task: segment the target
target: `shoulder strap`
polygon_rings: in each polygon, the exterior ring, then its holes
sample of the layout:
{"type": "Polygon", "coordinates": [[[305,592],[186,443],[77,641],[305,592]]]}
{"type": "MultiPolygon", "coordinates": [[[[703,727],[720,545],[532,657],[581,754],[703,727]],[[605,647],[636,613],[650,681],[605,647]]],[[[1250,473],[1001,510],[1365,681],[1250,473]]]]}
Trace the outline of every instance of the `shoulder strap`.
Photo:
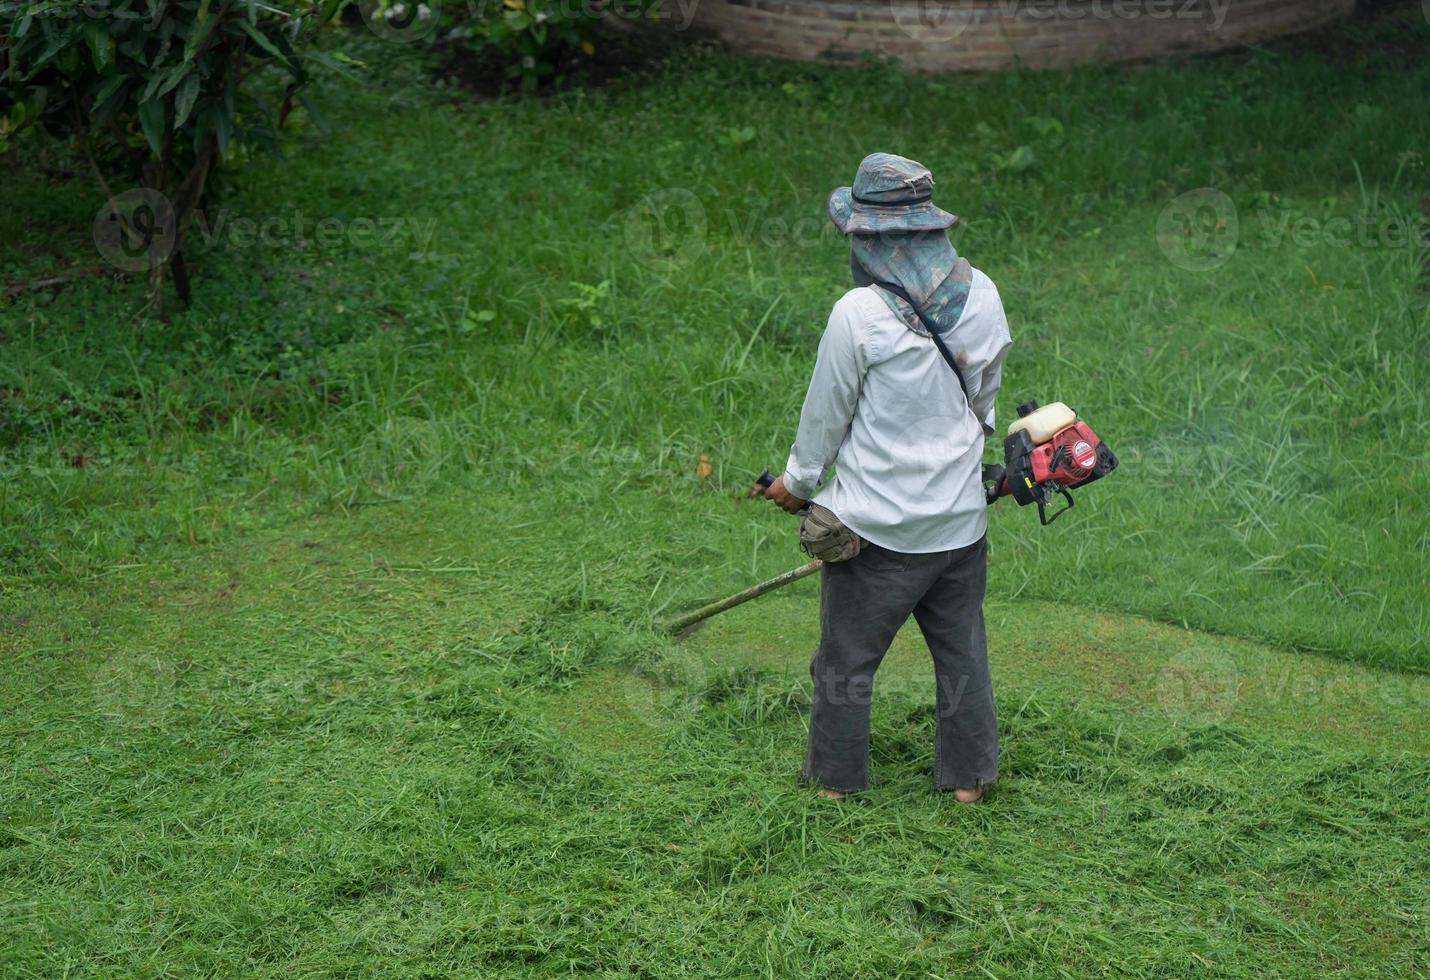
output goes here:
{"type": "Polygon", "coordinates": [[[914,311],[926,328],[943,359],[953,371],[965,396],[966,403],[972,412],[971,399],[965,377],[955,358],[941,337],[936,327],[901,286],[880,280],[873,280],[871,284],[883,289],[904,300],[914,311]]]}

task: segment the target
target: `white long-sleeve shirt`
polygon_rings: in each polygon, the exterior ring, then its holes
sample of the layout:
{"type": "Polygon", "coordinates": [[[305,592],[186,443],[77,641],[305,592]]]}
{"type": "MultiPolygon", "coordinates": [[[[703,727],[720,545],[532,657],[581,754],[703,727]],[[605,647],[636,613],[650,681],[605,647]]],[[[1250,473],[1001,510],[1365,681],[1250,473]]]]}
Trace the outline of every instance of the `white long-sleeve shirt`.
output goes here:
{"type": "Polygon", "coordinates": [[[965,374],[972,411],[953,372],[920,323],[915,330],[891,310],[877,290],[869,287],[851,289],[835,304],[819,346],[815,367],[784,474],[786,489],[798,497],[818,500],[865,540],[904,554],[951,550],[975,543],[986,532],[987,518],[981,476],[984,436],[994,432],[994,402],[1011,339],[998,291],[987,276],[974,269],[968,301],[956,328],[944,338],[965,374]],[[833,479],[817,488],[831,464],[836,468],[833,479]]]}

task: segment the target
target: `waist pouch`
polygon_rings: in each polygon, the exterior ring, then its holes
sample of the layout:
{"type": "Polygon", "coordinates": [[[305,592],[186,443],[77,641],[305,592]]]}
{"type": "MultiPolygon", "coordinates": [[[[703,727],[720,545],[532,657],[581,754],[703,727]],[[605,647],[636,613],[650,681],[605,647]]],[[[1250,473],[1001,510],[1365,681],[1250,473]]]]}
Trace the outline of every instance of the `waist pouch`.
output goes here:
{"type": "Polygon", "coordinates": [[[845,561],[857,556],[863,541],[829,509],[819,504],[810,504],[801,517],[800,528],[800,543],[804,551],[812,557],[830,563],[845,561]]]}

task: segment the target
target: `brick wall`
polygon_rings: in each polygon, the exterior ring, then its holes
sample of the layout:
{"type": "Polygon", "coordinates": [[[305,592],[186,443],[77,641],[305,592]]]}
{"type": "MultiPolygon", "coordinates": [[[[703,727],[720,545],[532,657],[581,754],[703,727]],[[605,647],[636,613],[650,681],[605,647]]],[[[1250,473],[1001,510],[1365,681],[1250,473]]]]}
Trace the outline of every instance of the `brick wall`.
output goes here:
{"type": "Polygon", "coordinates": [[[1355,0],[922,0],[694,0],[691,27],[718,38],[736,50],[754,55],[806,60],[827,59],[855,62],[868,52],[897,59],[913,69],[935,72],[1000,69],[1009,67],[1058,68],[1082,63],[1149,59],[1167,55],[1211,51],[1260,41],[1282,34],[1318,26],[1350,12],[1355,0]]]}

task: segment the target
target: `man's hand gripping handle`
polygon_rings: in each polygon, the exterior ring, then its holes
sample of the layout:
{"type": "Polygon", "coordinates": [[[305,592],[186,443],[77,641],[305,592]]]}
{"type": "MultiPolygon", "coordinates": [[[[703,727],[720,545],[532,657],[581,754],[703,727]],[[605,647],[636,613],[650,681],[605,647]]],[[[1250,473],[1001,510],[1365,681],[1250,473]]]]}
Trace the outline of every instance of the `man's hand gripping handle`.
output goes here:
{"type": "Polygon", "coordinates": [[[793,514],[798,513],[808,504],[807,500],[798,497],[786,490],[783,475],[775,477],[766,468],[756,480],[747,493],[747,497],[763,496],[771,500],[787,512],[793,514]]]}

